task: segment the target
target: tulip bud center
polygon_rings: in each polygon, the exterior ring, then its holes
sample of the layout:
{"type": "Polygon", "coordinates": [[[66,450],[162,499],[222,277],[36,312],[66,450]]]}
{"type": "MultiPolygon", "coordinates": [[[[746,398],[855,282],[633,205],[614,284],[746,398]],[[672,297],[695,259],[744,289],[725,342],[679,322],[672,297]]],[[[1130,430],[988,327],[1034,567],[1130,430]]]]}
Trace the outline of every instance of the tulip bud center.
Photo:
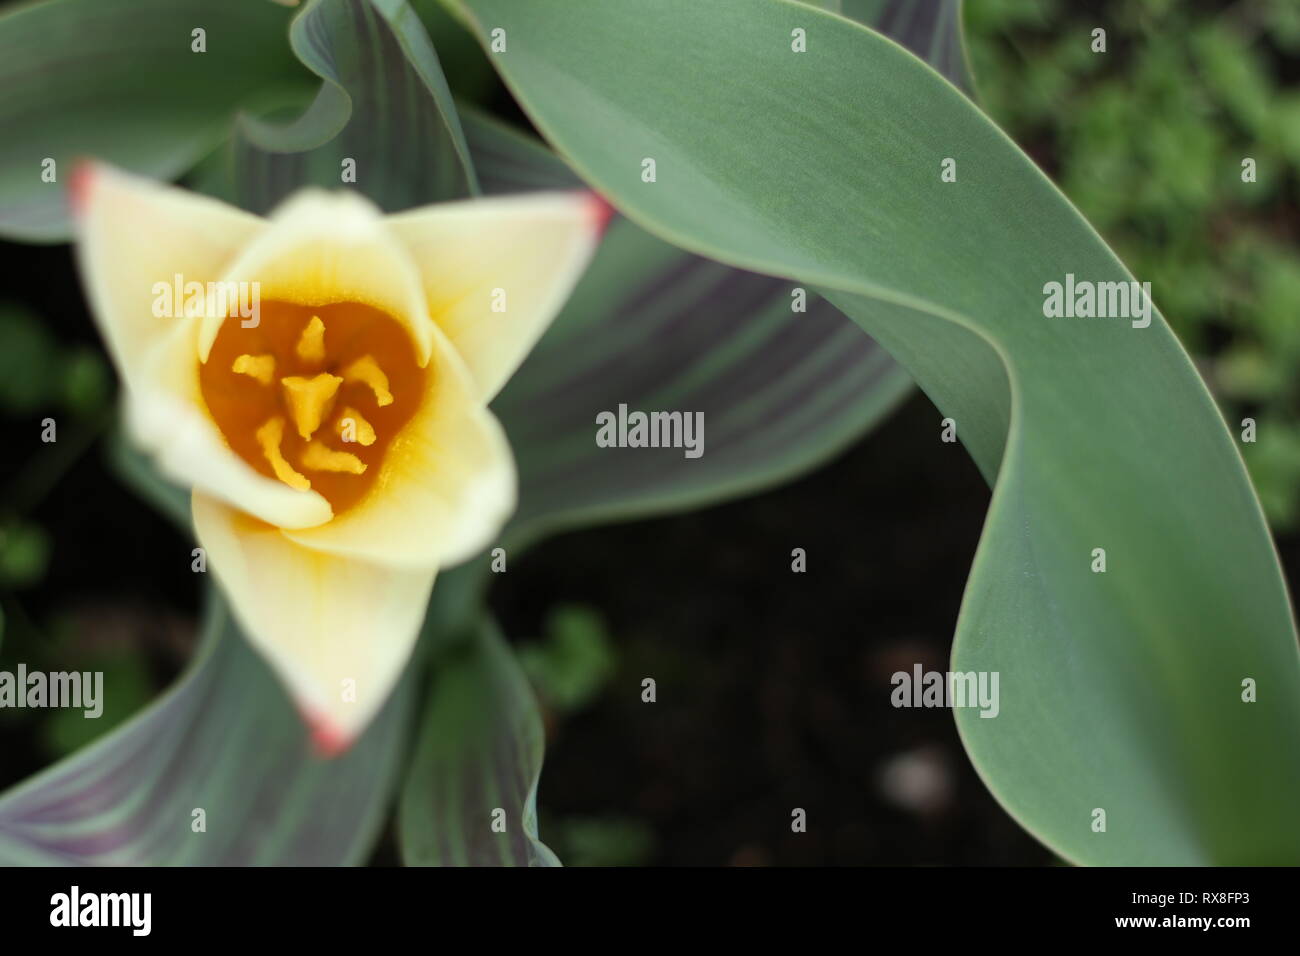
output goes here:
{"type": "Polygon", "coordinates": [[[200,387],[204,402],[230,447],[256,470],[297,490],[315,490],[329,501],[336,516],[361,499],[373,487],[387,450],[421,402],[425,382],[408,331],[388,313],[355,302],[311,307],[272,301],[262,303],[259,324],[251,329],[236,321],[224,321],[206,362],[200,366],[200,387]]]}

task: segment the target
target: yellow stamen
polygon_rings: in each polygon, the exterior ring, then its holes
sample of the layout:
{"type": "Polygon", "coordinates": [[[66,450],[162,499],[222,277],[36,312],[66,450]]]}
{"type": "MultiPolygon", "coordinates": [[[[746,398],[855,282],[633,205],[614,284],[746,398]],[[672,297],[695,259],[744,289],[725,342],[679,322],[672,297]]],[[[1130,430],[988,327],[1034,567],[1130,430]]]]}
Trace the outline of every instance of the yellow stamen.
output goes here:
{"type": "Polygon", "coordinates": [[[281,381],[290,410],[299,435],[304,439],[310,439],[324,418],[343,379],[327,373],[321,373],[309,379],[298,376],[283,377],[281,381]]]}
{"type": "Polygon", "coordinates": [[[242,354],[235,359],[231,367],[233,372],[250,376],[264,385],[269,385],[273,377],[275,366],[275,358],[269,354],[256,355],[242,354]]]}
{"type": "Polygon", "coordinates": [[[357,411],[348,405],[343,410],[335,425],[335,429],[344,442],[357,442],[367,447],[373,444],[376,439],[376,434],[370,423],[357,411]]]}
{"type": "Polygon", "coordinates": [[[360,475],[365,472],[367,466],[351,453],[338,451],[329,448],[317,440],[313,440],[307,447],[303,455],[302,464],[309,469],[360,475]]]}
{"type": "Polygon", "coordinates": [[[256,438],[276,477],[283,482],[296,490],[304,491],[310,489],[311,485],[308,479],[293,469],[283,456],[280,449],[284,431],[285,420],[278,416],[265,422],[256,432],[256,438]]]}
{"type": "Polygon", "coordinates": [[[325,327],[319,316],[313,316],[303,331],[296,346],[297,355],[304,361],[315,362],[322,362],[325,357],[324,335],[325,327]]]}
{"type": "Polygon", "coordinates": [[[369,386],[375,395],[379,406],[383,407],[392,403],[394,399],[388,388],[389,383],[387,377],[371,355],[367,355],[354,361],[343,372],[344,380],[351,382],[359,381],[369,386]]]}

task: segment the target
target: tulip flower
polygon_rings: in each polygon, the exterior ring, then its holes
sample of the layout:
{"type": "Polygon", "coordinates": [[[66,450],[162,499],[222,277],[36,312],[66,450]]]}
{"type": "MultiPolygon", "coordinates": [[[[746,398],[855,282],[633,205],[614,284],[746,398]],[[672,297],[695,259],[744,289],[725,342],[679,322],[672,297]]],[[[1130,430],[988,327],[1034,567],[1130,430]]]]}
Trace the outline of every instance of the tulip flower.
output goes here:
{"type": "Polygon", "coordinates": [[[98,323],[124,383],[128,430],[167,476],[191,489],[194,532],[244,631],[288,688],[321,750],[338,753],[355,738],[388,697],[412,651],[437,570],[473,557],[492,542],[516,504],[516,473],[505,433],[487,406],[554,317],[589,259],[608,213],[590,192],[551,193],[446,203],[386,216],[354,192],[303,191],[264,219],[216,201],[94,164],[80,167],[72,189],[79,263],[98,323]]]}

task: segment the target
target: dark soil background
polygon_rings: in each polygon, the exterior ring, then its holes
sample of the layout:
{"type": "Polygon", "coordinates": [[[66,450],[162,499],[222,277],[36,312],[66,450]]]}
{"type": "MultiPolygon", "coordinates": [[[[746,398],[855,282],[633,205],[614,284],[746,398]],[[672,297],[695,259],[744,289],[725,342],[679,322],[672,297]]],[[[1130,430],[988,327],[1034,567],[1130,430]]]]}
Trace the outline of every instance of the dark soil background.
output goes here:
{"type": "Polygon", "coordinates": [[[920,661],[926,669],[945,670],[960,600],[990,492],[962,447],[939,441],[940,416],[920,392],[878,431],[831,466],[775,492],[697,513],[563,536],[532,551],[499,578],[492,600],[508,633],[528,633],[555,600],[588,603],[605,612],[621,662],[612,686],[595,707],[558,727],[549,750],[540,798],[544,815],[632,815],[647,822],[657,840],[649,859],[662,864],[1045,863],[1052,857],[1005,814],[969,767],[948,710],[895,709],[889,703],[890,675],[920,661]],[[657,704],[641,703],[640,681],[650,675],[658,682],[657,704]],[[791,811],[798,806],[808,812],[808,832],[791,832],[791,811]],[[791,573],[790,550],[806,548],[808,572],[791,573]]]}

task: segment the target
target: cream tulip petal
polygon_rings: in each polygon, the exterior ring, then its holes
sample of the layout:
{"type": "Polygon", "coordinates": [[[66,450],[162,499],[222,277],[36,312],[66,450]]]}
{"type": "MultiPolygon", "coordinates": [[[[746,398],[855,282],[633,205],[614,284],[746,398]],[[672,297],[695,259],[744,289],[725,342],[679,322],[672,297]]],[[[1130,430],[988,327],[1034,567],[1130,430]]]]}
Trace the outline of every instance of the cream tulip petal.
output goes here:
{"type": "Polygon", "coordinates": [[[200,392],[195,344],[200,318],[180,319],[141,360],[141,371],[134,381],[127,379],[126,398],[127,423],[132,438],[152,456],[162,472],[176,482],[214,496],[265,521],[287,528],[313,527],[328,521],[333,513],[329,503],[315,491],[298,491],[259,473],[231,450],[207,412],[200,392]]]}
{"type": "Polygon", "coordinates": [[[513,459],[502,427],[474,394],[466,369],[440,331],[435,330],[426,390],[421,405],[390,444],[367,495],[323,526],[286,532],[286,536],[306,547],[394,566],[453,565],[474,556],[494,539],[516,504],[516,476],[513,459]]]}
{"type": "Polygon", "coordinates": [[[323,750],[337,753],[357,737],[383,704],[400,676],[415,645],[435,575],[433,567],[399,570],[309,550],[287,539],[278,529],[261,523],[203,494],[193,495],[193,514],[197,536],[247,638],[266,658],[291,693],[323,750]]]}
{"type": "Polygon", "coordinates": [[[142,356],[181,319],[155,315],[154,305],[171,305],[173,314],[182,316],[184,303],[163,302],[163,295],[172,296],[178,275],[184,283],[216,281],[246,243],[266,227],[262,220],[214,200],[128,174],[100,164],[87,163],[78,168],[73,181],[73,207],[76,214],[77,256],[94,312],[121,375],[129,381],[137,380],[142,356]]]}
{"type": "Polygon", "coordinates": [[[266,227],[264,221],[221,203],[98,164],[86,163],[74,174],[73,199],[78,233],[77,254],[96,317],[125,384],[127,423],[135,440],[153,455],[163,472],[178,483],[206,490],[268,521],[299,528],[318,525],[333,516],[327,501],[315,492],[298,492],[259,474],[230,450],[206,411],[198,385],[197,343],[201,318],[183,314],[182,303],[170,302],[172,315],[155,316],[154,304],[165,293],[173,296],[178,275],[183,294],[187,283],[215,282],[242,246],[266,227]]]}
{"type": "Polygon", "coordinates": [[[591,258],[608,215],[608,207],[591,192],[568,192],[474,200],[430,206],[387,217],[387,226],[408,251],[420,274],[429,312],[460,353],[475,379],[479,396],[485,401],[493,397],[523,360],[560,309],[591,258]]]}
{"type": "MultiPolygon", "coordinates": [[[[273,212],[266,229],[243,249],[221,278],[227,282],[257,282],[260,301],[281,300],[309,307],[342,302],[357,302],[385,311],[404,324],[411,334],[421,366],[428,360],[433,324],[427,313],[419,277],[404,249],[385,228],[378,208],[356,193],[304,190],[273,212]]],[[[204,320],[199,342],[200,358],[205,361],[226,317],[215,313],[204,320]]]]}

